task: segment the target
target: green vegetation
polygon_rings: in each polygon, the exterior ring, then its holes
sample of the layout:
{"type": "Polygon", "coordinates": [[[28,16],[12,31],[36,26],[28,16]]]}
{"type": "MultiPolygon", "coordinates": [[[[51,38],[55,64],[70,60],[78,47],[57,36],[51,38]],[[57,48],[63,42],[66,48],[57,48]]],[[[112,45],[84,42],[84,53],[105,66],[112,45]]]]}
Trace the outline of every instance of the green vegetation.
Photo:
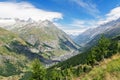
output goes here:
{"type": "Polygon", "coordinates": [[[118,44],[118,40],[110,40],[102,36],[100,40],[99,40],[97,45],[93,47],[87,52],[86,53],[82,53],[76,56],[65,61],[50,68],[46,69],[43,67],[39,61],[40,60],[35,60],[34,64],[32,65],[33,67],[30,73],[32,73],[32,79],[39,80],[74,80],[76,76],[77,77],[84,80],[89,80],[87,79],[94,80],[110,80],[105,78],[107,77],[104,75],[110,74],[108,75],[113,75],[117,78],[115,79],[119,79],[120,75],[116,75],[116,74],[120,73],[120,68],[119,64],[120,59],[117,59],[112,61],[105,64],[105,68],[103,64],[103,67],[100,66],[102,61],[104,63],[106,60],[110,58],[114,55],[118,53],[119,49],[118,44]],[[43,74],[40,73],[42,72],[43,74]],[[84,77],[85,75],[85,79],[84,77]],[[97,65],[99,66],[96,66],[97,65]],[[114,73],[115,71],[115,74],[114,73]],[[98,76],[95,76],[96,75],[98,76]]]}
{"type": "Polygon", "coordinates": [[[14,75],[19,75],[21,72],[21,68],[25,66],[22,64],[17,64],[21,62],[13,63],[8,60],[7,60],[5,61],[3,66],[0,66],[0,75],[2,76],[6,76],[6,77],[14,75]]]}
{"type": "Polygon", "coordinates": [[[35,25],[30,25],[23,28],[25,29],[21,28],[16,28],[13,30],[12,31],[18,34],[20,37],[21,38],[28,43],[31,44],[31,45],[42,53],[43,53],[42,56],[48,59],[50,58],[48,57],[58,56],[64,54],[66,54],[66,52],[69,53],[74,50],[76,50],[80,47],[74,43],[68,36],[68,35],[61,30],[59,29],[53,24],[45,25],[43,24],[39,25],[41,24],[37,24],[35,25]]]}
{"type": "Polygon", "coordinates": [[[89,50],[83,53],[77,55],[65,61],[60,63],[61,64],[56,65],[56,67],[61,67],[62,69],[67,68],[71,67],[69,66],[73,66],[73,67],[82,64],[80,65],[84,64],[93,65],[98,63],[96,62],[102,61],[100,60],[104,60],[104,58],[107,58],[117,53],[119,49],[118,48],[118,43],[119,45],[118,40],[110,40],[106,38],[103,36],[102,36],[100,40],[99,40],[97,45],[93,47],[89,50]]]}
{"type": "MultiPolygon", "coordinates": [[[[40,53],[38,54],[31,52],[28,48],[33,46],[31,44],[31,46],[16,35],[6,30],[0,28],[0,79],[2,79],[2,77],[19,76],[20,80],[74,80],[76,77],[80,79],[86,80],[90,79],[91,80],[109,80],[110,78],[114,80],[115,78],[116,80],[120,79],[120,58],[112,59],[113,56],[118,55],[119,58],[120,48],[120,41],[119,43],[120,37],[118,36],[112,39],[105,38],[104,36],[101,37],[97,44],[97,45],[94,46],[87,51],[83,53],[77,55],[69,59],[51,67],[46,69],[40,61],[40,53]],[[35,60],[33,62],[29,64],[28,61],[28,59],[30,63],[32,59],[33,60],[35,60]],[[110,59],[112,60],[110,61],[106,61],[110,59]],[[37,57],[39,59],[34,59],[37,57]]],[[[64,41],[60,40],[62,41],[60,42],[65,44],[60,44],[61,49],[55,50],[54,51],[55,53],[59,53],[61,54],[64,52],[69,51],[69,49],[67,46],[63,46],[68,43],[64,43],[64,41]]],[[[41,45],[44,47],[51,48],[55,49],[54,48],[46,44],[41,45]]],[[[52,53],[50,53],[50,51],[47,52],[51,54],[51,55],[55,55],[52,53]]],[[[44,55],[45,57],[50,56],[48,55],[44,55]]]]}
{"type": "Polygon", "coordinates": [[[38,59],[35,59],[33,63],[32,64],[32,79],[35,80],[44,80],[45,79],[45,75],[46,73],[45,69],[42,65],[38,59]]]}
{"type": "MultiPolygon", "coordinates": [[[[117,59],[115,59],[109,62],[103,64],[103,65],[95,67],[88,73],[85,75],[83,76],[85,77],[81,76],[80,77],[79,76],[80,80],[119,80],[120,78],[120,57],[117,59]]],[[[117,56],[119,56],[118,54],[117,56]]]]}
{"type": "MultiPolygon", "coordinates": [[[[11,47],[11,45],[12,43],[17,41],[18,42],[22,45],[26,46],[27,44],[21,39],[16,35],[8,31],[1,28],[0,29],[0,76],[3,77],[7,77],[16,75],[20,75],[24,70],[24,67],[25,69],[28,63],[28,60],[24,55],[20,54],[18,54],[18,52],[13,50],[15,50],[15,49],[11,47]]],[[[12,46],[14,46],[13,44],[12,46]]],[[[1,77],[0,79],[2,79],[1,77]]]]}

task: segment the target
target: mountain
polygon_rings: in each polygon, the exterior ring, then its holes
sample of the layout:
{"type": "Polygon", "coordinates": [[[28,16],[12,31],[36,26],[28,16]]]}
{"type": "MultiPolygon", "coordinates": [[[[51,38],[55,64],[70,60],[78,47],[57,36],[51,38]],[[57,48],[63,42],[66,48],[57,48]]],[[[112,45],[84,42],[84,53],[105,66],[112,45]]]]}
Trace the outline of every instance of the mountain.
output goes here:
{"type": "Polygon", "coordinates": [[[60,56],[60,55],[64,56],[64,54],[70,54],[71,57],[74,54],[73,51],[77,51],[79,48],[80,47],[76,45],[72,40],[66,33],[59,29],[51,22],[47,20],[43,21],[39,21],[37,22],[31,19],[26,20],[28,21],[23,20],[15,19],[15,23],[8,25],[3,26],[3,28],[4,28],[13,32],[14,33],[18,34],[20,38],[21,38],[34,48],[34,49],[31,50],[33,51],[48,59],[53,59],[60,56]]]}
{"type": "MultiPolygon", "coordinates": [[[[119,72],[120,72],[120,41],[120,36],[116,37],[112,39],[109,39],[105,37],[101,37],[98,44],[85,52],[77,55],[73,57],[68,59],[68,60],[62,62],[47,69],[47,70],[43,68],[41,69],[34,69],[34,72],[38,72],[39,74],[44,76],[44,79],[42,76],[42,79],[51,80],[49,79],[54,80],[58,79],[61,80],[93,80],[111,80],[109,79],[115,80],[119,80],[120,76],[119,72]],[[46,74],[39,73],[40,70],[46,72],[46,74]]],[[[25,74],[22,79],[25,79],[25,77],[29,80],[30,79],[36,79],[40,76],[31,77],[31,78],[26,76],[28,74],[25,74]]],[[[38,65],[37,63],[36,61],[36,65],[38,65]]],[[[34,73],[32,74],[36,74],[38,73],[34,73]]],[[[38,67],[41,66],[40,64],[38,67]]],[[[35,65],[34,63],[33,67],[35,65]]]]}
{"type": "Polygon", "coordinates": [[[18,36],[18,35],[14,33],[9,31],[2,28],[0,28],[0,80],[6,80],[4,79],[8,80],[11,75],[12,77],[16,76],[17,78],[14,79],[17,80],[18,80],[19,76],[18,75],[22,74],[20,73],[24,73],[24,72],[28,66],[30,66],[32,61],[37,58],[43,63],[46,64],[50,64],[55,61],[53,61],[49,59],[44,58],[44,57],[37,53],[35,52],[37,51],[34,47],[30,45],[25,41],[18,36]],[[8,79],[7,78],[8,76],[8,79]]]}
{"type": "MultiPolygon", "coordinates": [[[[118,20],[114,20],[103,24],[95,28],[89,29],[82,33],[83,34],[78,35],[76,39],[75,38],[75,42],[82,46],[86,46],[84,45],[88,43],[93,39],[97,36],[97,35],[102,34],[108,33],[113,30],[119,28],[120,18],[116,19],[118,20]],[[117,25],[118,25],[118,26],[117,27],[117,25]]],[[[113,32],[118,32],[116,30],[113,32]]],[[[116,35],[118,34],[113,34],[116,35]]],[[[112,33],[111,32],[111,34],[112,34],[112,33]]]]}
{"type": "Polygon", "coordinates": [[[77,35],[68,34],[73,41],[77,36],[77,35]]]}
{"type": "Polygon", "coordinates": [[[106,59],[105,62],[101,62],[99,66],[95,66],[91,71],[76,78],[75,80],[119,80],[120,74],[119,75],[120,69],[119,71],[120,65],[119,67],[120,63],[120,56],[118,55],[113,56],[111,59],[106,59]]]}
{"type": "Polygon", "coordinates": [[[95,45],[95,43],[96,45],[99,39],[100,39],[101,35],[102,34],[106,37],[108,38],[112,38],[116,37],[120,35],[120,22],[119,22],[115,24],[114,25],[103,32],[103,33],[96,35],[93,39],[86,44],[87,47],[90,47],[95,45]]]}
{"type": "MultiPolygon", "coordinates": [[[[13,59],[15,57],[17,59],[16,57],[20,56],[22,56],[26,58],[26,60],[35,60],[33,59],[37,58],[42,62],[47,64],[52,62],[52,60],[49,60],[40,55],[40,51],[39,54],[37,49],[36,49],[25,41],[18,36],[18,35],[11,32],[7,30],[0,28],[0,50],[1,56],[5,56],[2,58],[6,59],[5,58],[9,60],[10,59],[8,58],[13,59]],[[12,56],[13,58],[11,58],[12,56]]],[[[23,60],[19,57],[18,60],[23,60]]]]}
{"type": "MultiPolygon", "coordinates": [[[[96,46],[92,46],[91,49],[85,51],[85,52],[72,57],[67,60],[60,63],[50,68],[51,72],[52,70],[52,69],[57,72],[56,74],[56,76],[60,78],[67,77],[67,79],[76,80],[90,80],[88,79],[93,80],[108,80],[110,79],[115,80],[113,79],[119,80],[120,74],[119,75],[120,69],[120,65],[119,67],[120,61],[120,36],[115,37],[114,35],[114,38],[109,39],[105,37],[101,37],[99,40],[99,42],[96,46]],[[61,74],[60,76],[60,73],[57,73],[61,71],[62,76],[61,74]],[[61,76],[63,77],[60,77],[61,76]]],[[[54,74],[53,75],[54,77],[54,74]]]]}
{"type": "Polygon", "coordinates": [[[46,21],[42,21],[36,22],[31,19],[27,20],[28,21],[23,20],[6,18],[0,20],[0,25],[3,27],[0,27],[0,80],[8,80],[12,75],[12,79],[17,80],[22,77],[21,74],[25,74],[27,70],[29,71],[32,61],[37,58],[41,63],[42,61],[42,65],[46,65],[44,66],[47,67],[54,65],[57,61],[57,63],[61,61],[65,60],[79,53],[77,52],[80,46],[78,46],[70,39],[68,35],[61,30],[56,27],[53,23],[47,20],[46,21]]]}
{"type": "Polygon", "coordinates": [[[27,55],[25,57],[23,53],[17,51],[19,50],[14,48],[18,48],[22,47],[27,46],[26,42],[24,41],[15,34],[11,32],[4,29],[0,28],[0,75],[5,77],[14,75],[15,74],[17,75],[21,73],[22,72],[24,67],[26,67],[26,66],[28,62],[27,55]],[[17,43],[18,44],[22,46],[18,46],[16,47],[17,43]]]}

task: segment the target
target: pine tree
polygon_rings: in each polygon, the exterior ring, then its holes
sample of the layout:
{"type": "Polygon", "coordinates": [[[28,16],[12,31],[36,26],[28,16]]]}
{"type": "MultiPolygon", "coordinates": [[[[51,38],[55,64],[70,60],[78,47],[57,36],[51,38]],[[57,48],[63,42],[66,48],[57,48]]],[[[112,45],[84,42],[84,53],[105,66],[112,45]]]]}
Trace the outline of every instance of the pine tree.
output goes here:
{"type": "Polygon", "coordinates": [[[92,48],[88,56],[89,62],[89,63],[93,68],[94,63],[95,65],[97,53],[95,50],[97,48],[92,48]]]}
{"type": "Polygon", "coordinates": [[[103,61],[104,59],[104,58],[107,54],[109,51],[109,49],[108,49],[110,45],[110,40],[107,38],[106,38],[102,35],[99,41],[98,42],[98,46],[100,50],[101,58],[103,61]]]}
{"type": "Polygon", "coordinates": [[[42,64],[40,63],[39,59],[35,59],[32,64],[32,79],[35,80],[45,80],[46,71],[42,64]]]}

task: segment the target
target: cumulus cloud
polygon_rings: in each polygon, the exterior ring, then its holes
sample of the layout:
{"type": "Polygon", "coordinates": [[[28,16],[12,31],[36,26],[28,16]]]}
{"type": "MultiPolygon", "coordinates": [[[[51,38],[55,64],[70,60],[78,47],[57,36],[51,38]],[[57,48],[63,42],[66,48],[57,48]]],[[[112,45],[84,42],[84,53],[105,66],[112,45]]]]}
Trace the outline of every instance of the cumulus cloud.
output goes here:
{"type": "Polygon", "coordinates": [[[0,2],[0,17],[3,18],[18,18],[26,20],[29,18],[31,18],[36,21],[41,20],[47,20],[45,19],[52,21],[58,19],[62,19],[63,15],[61,13],[57,12],[48,11],[36,8],[35,6],[29,3],[25,2],[15,3],[17,2],[0,2]]]}

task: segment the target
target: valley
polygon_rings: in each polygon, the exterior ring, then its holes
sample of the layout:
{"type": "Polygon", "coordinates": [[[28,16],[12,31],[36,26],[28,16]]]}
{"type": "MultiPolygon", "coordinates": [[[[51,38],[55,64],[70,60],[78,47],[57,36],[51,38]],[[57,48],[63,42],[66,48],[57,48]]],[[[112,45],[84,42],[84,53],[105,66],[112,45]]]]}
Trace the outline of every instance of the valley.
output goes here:
{"type": "Polygon", "coordinates": [[[119,80],[120,78],[120,0],[113,0],[109,1],[105,0],[97,0],[99,1],[91,0],[44,0],[46,1],[40,0],[2,0],[0,3],[0,80],[119,80]]]}
{"type": "MultiPolygon", "coordinates": [[[[51,71],[55,71],[56,76],[52,74],[50,75],[54,78],[52,79],[56,78],[68,80],[69,79],[64,76],[77,80],[75,79],[84,79],[83,77],[87,75],[88,74],[89,76],[89,70],[91,73],[93,69],[94,72],[94,66],[95,68],[97,63],[98,67],[101,63],[103,57],[102,55],[108,54],[104,57],[109,59],[109,56],[115,55],[113,54],[119,55],[120,46],[119,43],[119,31],[115,31],[120,29],[119,28],[119,23],[118,21],[114,27],[115,28],[107,28],[105,32],[100,34],[100,33],[95,36],[94,39],[91,38],[90,42],[86,41],[88,43],[83,47],[80,46],[75,43],[72,40],[68,35],[61,30],[59,29],[53,24],[50,21],[36,22],[33,23],[24,21],[24,22],[19,20],[20,23],[22,23],[21,27],[15,27],[11,29],[6,28],[6,26],[1,28],[0,29],[1,33],[0,34],[0,54],[1,62],[0,62],[3,66],[0,67],[1,75],[1,79],[8,78],[9,80],[11,75],[13,77],[10,79],[13,79],[28,80],[33,77],[29,77],[29,78],[25,75],[32,75],[33,73],[31,69],[33,69],[31,67],[35,65],[38,66],[44,66],[44,67],[40,69],[48,69],[48,70],[45,75],[45,76],[49,75],[50,70],[51,71]],[[68,72],[63,76],[61,71],[66,72],[66,70],[70,72],[68,72]],[[39,65],[36,59],[38,59],[41,63],[41,65],[39,65]],[[61,76],[57,76],[56,70],[57,71],[58,71],[61,76]],[[12,69],[16,70],[14,73],[12,69]],[[26,69],[30,67],[30,70],[26,69]],[[5,73],[8,72],[11,71],[11,73],[5,73]],[[23,23],[27,23],[25,24],[23,26],[23,23]],[[103,48],[100,46],[104,46],[103,48]],[[107,51],[107,53],[105,52],[104,51],[107,51]],[[78,75],[78,78],[74,78],[77,77],[78,75]],[[119,52],[118,53],[118,54],[115,53],[119,52]],[[15,74],[15,76],[12,75],[15,74]],[[96,53],[97,50],[97,55],[96,53]],[[102,50],[103,52],[101,53],[102,50]],[[16,64],[19,63],[21,64],[16,64]]],[[[10,25],[8,26],[13,26],[18,23],[18,20],[15,24],[10,25]]],[[[49,79],[51,77],[47,76],[49,77],[45,79],[49,79]]],[[[107,59],[103,60],[107,62],[107,59]]],[[[98,77],[95,78],[98,79],[98,77]]]]}

